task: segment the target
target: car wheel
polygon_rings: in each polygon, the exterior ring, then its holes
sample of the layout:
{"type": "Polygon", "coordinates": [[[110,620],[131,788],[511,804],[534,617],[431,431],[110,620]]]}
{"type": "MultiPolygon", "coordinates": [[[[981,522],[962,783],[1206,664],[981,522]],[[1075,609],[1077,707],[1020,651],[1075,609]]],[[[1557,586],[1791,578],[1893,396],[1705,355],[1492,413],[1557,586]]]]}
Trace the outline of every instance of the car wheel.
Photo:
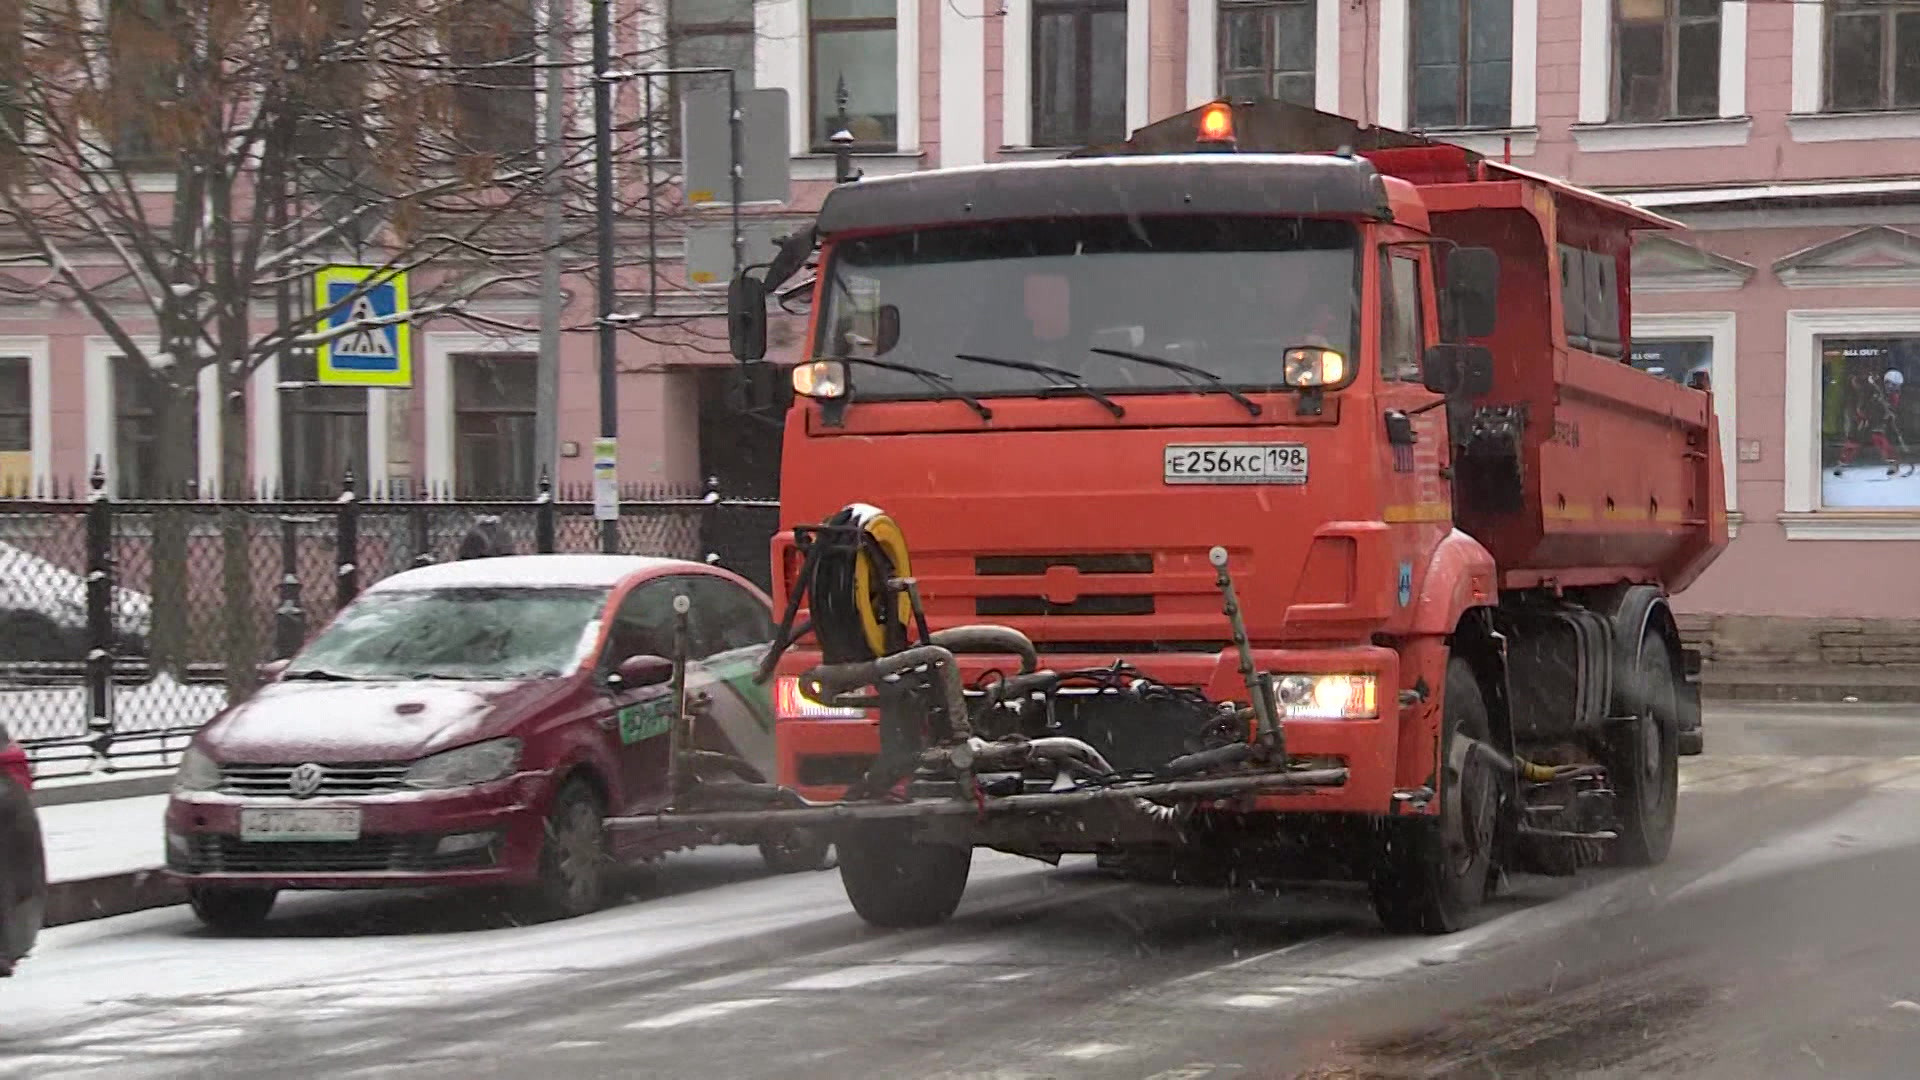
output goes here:
{"type": "Polygon", "coordinates": [[[237,932],[255,929],[265,922],[277,899],[277,891],[273,889],[198,885],[190,885],[187,891],[189,904],[200,921],[209,928],[221,932],[237,932]]]}
{"type": "Polygon", "coordinates": [[[783,874],[807,871],[823,871],[834,866],[832,844],[826,837],[811,829],[795,828],[760,842],[759,850],[767,867],[774,872],[783,874]]]}
{"type": "MultiPolygon", "coordinates": [[[[10,823],[0,826],[0,977],[11,973],[12,967],[32,949],[43,923],[47,889],[42,838],[35,811],[25,790],[0,778],[0,822],[10,823]]],[[[4,741],[4,729],[0,729],[0,741],[4,741]]]]}
{"type": "Polygon", "coordinates": [[[531,914],[540,919],[570,918],[596,911],[604,902],[610,859],[604,827],[605,812],[600,799],[590,785],[578,779],[567,782],[558,794],[545,823],[545,838],[540,856],[537,879],[529,894],[531,914]]]}

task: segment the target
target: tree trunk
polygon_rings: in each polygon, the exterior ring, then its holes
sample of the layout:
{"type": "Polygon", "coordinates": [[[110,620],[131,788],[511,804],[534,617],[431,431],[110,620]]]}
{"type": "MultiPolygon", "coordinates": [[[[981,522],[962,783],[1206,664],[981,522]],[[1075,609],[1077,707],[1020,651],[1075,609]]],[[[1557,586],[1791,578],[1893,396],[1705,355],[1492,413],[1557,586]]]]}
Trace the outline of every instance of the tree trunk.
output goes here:
{"type": "MultiPolygon", "coordinates": [[[[244,346],[244,338],[235,341],[227,336],[232,327],[223,326],[221,337],[227,346],[220,376],[222,400],[220,404],[223,579],[226,612],[224,663],[229,701],[239,701],[250,695],[255,687],[263,634],[262,618],[273,606],[256,598],[269,595],[252,573],[256,532],[269,542],[273,536],[269,520],[243,509],[242,501],[254,493],[247,477],[247,403],[237,355],[244,346]]],[[[244,323],[237,330],[245,334],[244,323]]]]}
{"type": "MultiPolygon", "coordinates": [[[[154,670],[182,679],[192,656],[191,640],[195,629],[190,604],[189,532],[192,514],[184,506],[163,506],[152,515],[149,578],[152,614],[152,639],[149,646],[154,670]]],[[[175,369],[184,376],[180,385],[156,372],[148,375],[154,413],[153,490],[136,493],[153,499],[180,500],[190,496],[197,466],[197,401],[192,370],[175,369]]]]}

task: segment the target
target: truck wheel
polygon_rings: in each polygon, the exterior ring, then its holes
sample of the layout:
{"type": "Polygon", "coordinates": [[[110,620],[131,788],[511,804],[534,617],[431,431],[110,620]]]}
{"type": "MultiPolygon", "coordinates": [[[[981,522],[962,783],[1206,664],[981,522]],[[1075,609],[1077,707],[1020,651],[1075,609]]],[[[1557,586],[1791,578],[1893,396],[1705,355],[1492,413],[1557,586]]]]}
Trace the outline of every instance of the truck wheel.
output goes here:
{"type": "Polygon", "coordinates": [[[966,847],[915,842],[911,822],[860,822],[842,833],[838,847],[842,883],[854,909],[867,923],[884,928],[914,928],[934,925],[948,919],[957,908],[968,880],[972,851],[966,847]]]}
{"type": "Polygon", "coordinates": [[[604,811],[597,795],[587,783],[577,779],[567,782],[557,795],[544,825],[545,838],[539,858],[538,878],[523,897],[528,915],[537,920],[570,918],[596,911],[604,902],[607,874],[610,864],[603,822],[604,811]]]}
{"type": "Polygon", "coordinates": [[[189,905],[200,921],[210,929],[221,932],[237,932],[255,929],[265,922],[278,897],[274,889],[189,885],[187,891],[189,905]]]}
{"type": "Polygon", "coordinates": [[[1609,741],[1603,759],[1614,788],[1620,835],[1613,845],[1612,860],[1616,865],[1645,866],[1663,862],[1670,850],[1676,820],[1679,743],[1679,690],[1666,642],[1656,632],[1643,639],[1636,673],[1640,679],[1636,719],[1622,724],[1609,741]]]}
{"type": "Polygon", "coordinates": [[[1499,775],[1484,756],[1473,751],[1473,743],[1489,738],[1489,725],[1483,697],[1470,665],[1456,657],[1448,665],[1443,706],[1443,734],[1438,816],[1386,820],[1383,849],[1369,886],[1374,908],[1384,927],[1395,933],[1449,933],[1463,928],[1487,896],[1499,802],[1499,775]]]}
{"type": "Polygon", "coordinates": [[[826,837],[811,829],[796,828],[760,842],[759,849],[766,866],[776,874],[826,870],[832,866],[832,844],[826,837]]]}

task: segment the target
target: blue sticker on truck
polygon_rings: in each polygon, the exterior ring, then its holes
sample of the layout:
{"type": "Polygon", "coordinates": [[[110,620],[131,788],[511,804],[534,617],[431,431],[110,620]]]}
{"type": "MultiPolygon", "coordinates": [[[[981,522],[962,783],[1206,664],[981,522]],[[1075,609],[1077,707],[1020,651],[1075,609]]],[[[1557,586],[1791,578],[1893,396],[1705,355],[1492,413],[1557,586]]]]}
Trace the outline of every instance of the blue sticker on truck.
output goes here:
{"type": "Polygon", "coordinates": [[[1399,606],[1404,607],[1411,603],[1412,595],[1413,567],[1411,561],[1404,561],[1399,564],[1398,573],[1397,598],[1399,606]]]}

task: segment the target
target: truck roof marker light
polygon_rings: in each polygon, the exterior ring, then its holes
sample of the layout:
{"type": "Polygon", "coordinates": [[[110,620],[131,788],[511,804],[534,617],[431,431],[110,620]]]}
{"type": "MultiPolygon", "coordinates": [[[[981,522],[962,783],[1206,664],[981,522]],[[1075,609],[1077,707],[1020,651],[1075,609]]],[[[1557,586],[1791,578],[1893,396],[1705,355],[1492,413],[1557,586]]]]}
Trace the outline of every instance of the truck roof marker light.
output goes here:
{"type": "Polygon", "coordinates": [[[1205,106],[1198,119],[1198,141],[1208,143],[1231,144],[1235,141],[1234,120],[1231,105],[1225,102],[1215,102],[1205,106]]]}
{"type": "Polygon", "coordinates": [[[844,397],[847,390],[846,365],[839,360],[816,360],[794,366],[791,377],[793,390],[798,395],[812,398],[833,399],[844,397]]]}
{"type": "Polygon", "coordinates": [[[1334,349],[1319,347],[1295,347],[1287,350],[1284,355],[1283,376],[1286,385],[1298,389],[1314,389],[1335,387],[1345,383],[1350,373],[1346,357],[1334,349]]]}

